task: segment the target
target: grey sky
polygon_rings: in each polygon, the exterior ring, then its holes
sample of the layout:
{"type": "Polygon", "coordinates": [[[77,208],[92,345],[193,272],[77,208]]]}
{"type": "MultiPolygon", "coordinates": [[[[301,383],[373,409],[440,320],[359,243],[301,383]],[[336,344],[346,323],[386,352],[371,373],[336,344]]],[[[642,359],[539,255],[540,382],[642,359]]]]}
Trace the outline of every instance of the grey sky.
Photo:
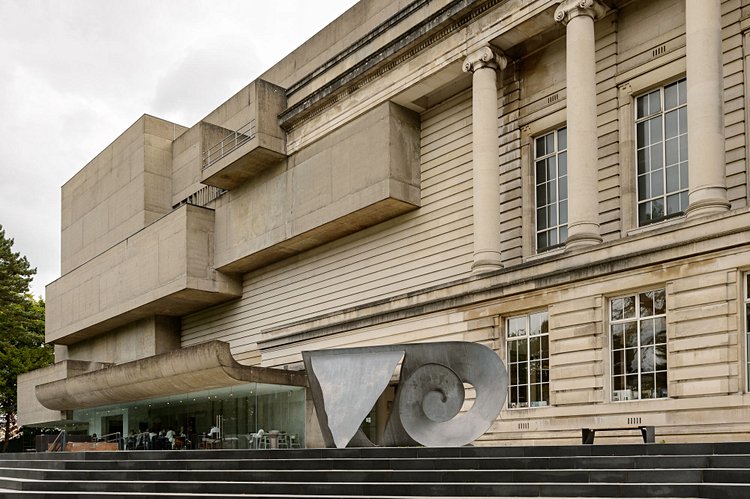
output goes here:
{"type": "Polygon", "coordinates": [[[0,0],[0,223],[15,241],[14,249],[25,255],[39,271],[32,285],[32,293],[43,296],[45,285],[60,276],[60,186],[145,112],[189,127],[354,4],[356,0],[0,0]]]}

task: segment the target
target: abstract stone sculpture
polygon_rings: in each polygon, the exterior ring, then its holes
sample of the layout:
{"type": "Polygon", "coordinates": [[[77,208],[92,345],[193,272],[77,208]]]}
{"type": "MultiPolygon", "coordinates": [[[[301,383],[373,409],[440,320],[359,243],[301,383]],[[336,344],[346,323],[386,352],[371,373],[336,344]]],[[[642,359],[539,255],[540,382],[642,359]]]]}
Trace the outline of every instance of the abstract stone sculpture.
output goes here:
{"type": "Polygon", "coordinates": [[[483,434],[497,417],[504,403],[507,392],[508,378],[504,365],[494,351],[482,345],[468,342],[444,342],[438,343],[399,345],[312,351],[302,353],[308,375],[312,396],[326,446],[343,448],[349,445],[374,445],[358,428],[389,383],[400,361],[400,378],[393,407],[380,445],[389,446],[423,445],[428,446],[458,446],[468,444],[483,434]],[[465,398],[465,384],[472,385],[476,392],[476,397],[470,409],[461,413],[465,398]]]}

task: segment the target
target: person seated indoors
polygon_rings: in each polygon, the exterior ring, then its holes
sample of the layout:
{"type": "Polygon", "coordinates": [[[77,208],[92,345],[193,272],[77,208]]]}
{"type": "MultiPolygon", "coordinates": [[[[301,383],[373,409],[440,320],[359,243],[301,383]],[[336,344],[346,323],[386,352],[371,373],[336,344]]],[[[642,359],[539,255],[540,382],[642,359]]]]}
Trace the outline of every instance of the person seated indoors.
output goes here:
{"type": "Polygon", "coordinates": [[[189,439],[189,436],[185,433],[184,429],[185,428],[181,426],[178,433],[177,433],[176,437],[180,437],[181,443],[180,447],[183,448],[189,448],[191,443],[189,439]]]}
{"type": "Polygon", "coordinates": [[[175,445],[175,437],[176,435],[174,430],[170,428],[169,428],[165,435],[166,438],[171,448],[174,449],[175,445]]]}

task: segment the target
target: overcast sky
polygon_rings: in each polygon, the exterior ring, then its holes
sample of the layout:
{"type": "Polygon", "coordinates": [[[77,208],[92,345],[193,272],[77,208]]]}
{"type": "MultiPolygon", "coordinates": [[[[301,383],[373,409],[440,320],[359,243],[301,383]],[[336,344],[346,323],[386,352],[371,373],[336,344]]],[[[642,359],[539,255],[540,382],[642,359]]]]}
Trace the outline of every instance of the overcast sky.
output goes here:
{"type": "Polygon", "coordinates": [[[15,242],[14,250],[22,253],[38,271],[31,290],[37,296],[44,296],[44,286],[60,276],[60,187],[145,112],[189,127],[349,8],[354,0],[0,0],[0,224],[15,242]]]}

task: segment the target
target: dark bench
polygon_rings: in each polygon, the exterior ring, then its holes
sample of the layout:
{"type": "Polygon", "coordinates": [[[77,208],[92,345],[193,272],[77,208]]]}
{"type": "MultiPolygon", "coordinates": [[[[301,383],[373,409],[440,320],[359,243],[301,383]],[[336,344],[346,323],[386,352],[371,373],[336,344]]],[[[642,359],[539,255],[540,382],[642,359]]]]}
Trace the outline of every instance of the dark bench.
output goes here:
{"type": "Polygon", "coordinates": [[[595,433],[598,431],[615,431],[636,430],[640,430],[641,432],[644,443],[655,443],[655,431],[653,426],[638,425],[638,426],[611,427],[605,428],[582,428],[582,444],[594,444],[595,433]]]}

